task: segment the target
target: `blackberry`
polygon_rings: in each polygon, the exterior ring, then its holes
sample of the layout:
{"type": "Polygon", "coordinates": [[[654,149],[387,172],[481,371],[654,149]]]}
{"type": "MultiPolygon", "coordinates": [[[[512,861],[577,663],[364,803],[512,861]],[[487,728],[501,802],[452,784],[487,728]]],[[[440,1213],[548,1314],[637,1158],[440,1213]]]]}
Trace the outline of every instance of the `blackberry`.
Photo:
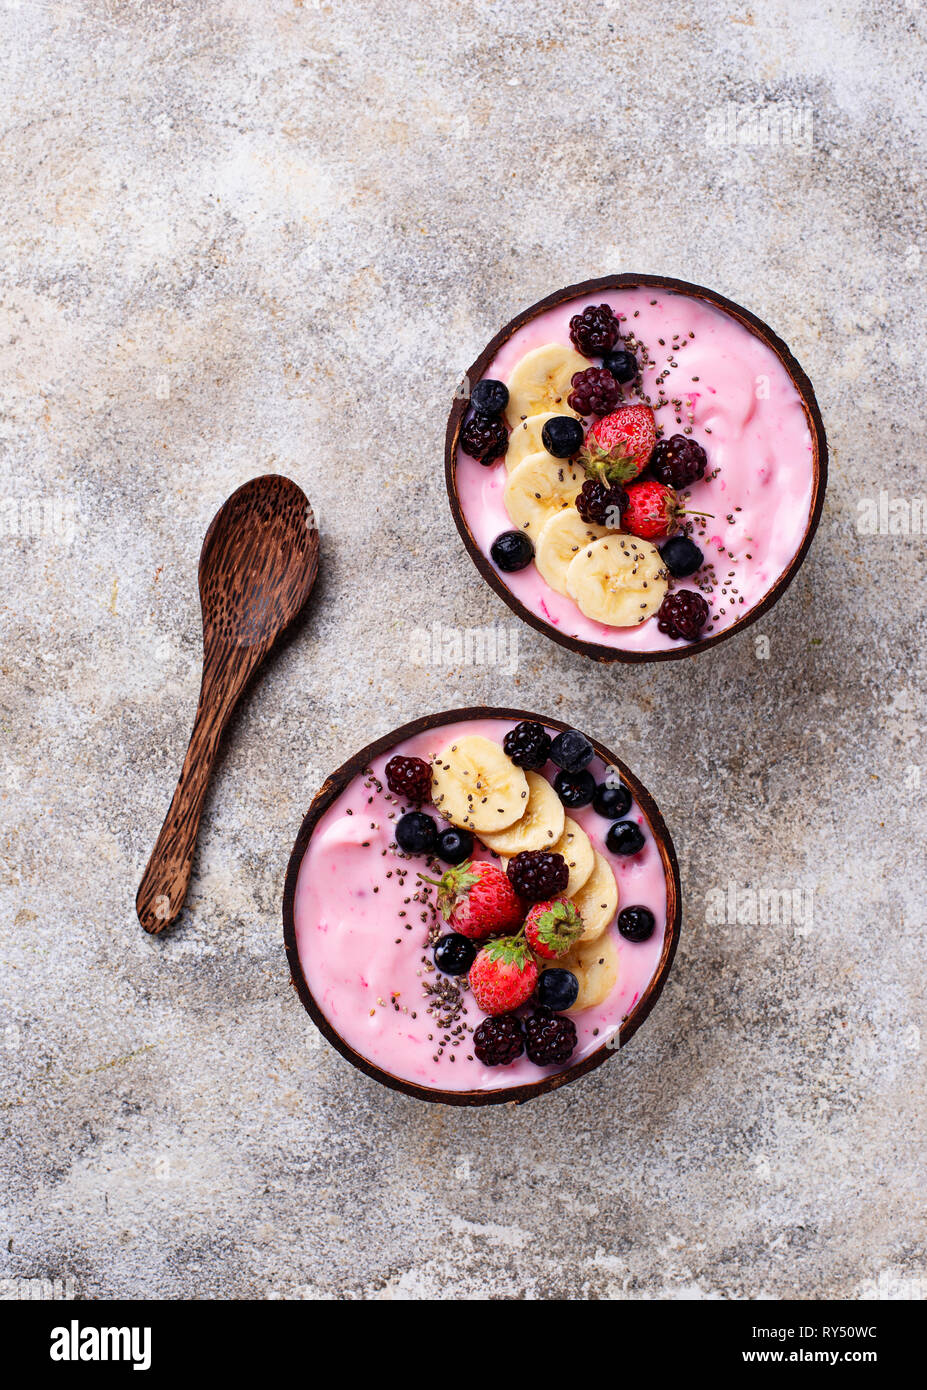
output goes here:
{"type": "Polygon", "coordinates": [[[703,477],[707,464],[707,456],[701,445],[694,439],[676,433],[672,438],[658,440],[651,455],[649,469],[655,478],[678,491],[703,477]]]}
{"type": "Polygon", "coordinates": [[[596,785],[593,775],[585,769],[575,773],[559,772],[554,780],[554,788],[563,805],[571,810],[590,804],[595,793],[596,785]]]}
{"type": "Polygon", "coordinates": [[[513,1013],[485,1018],[473,1033],[473,1049],[478,1059],[486,1066],[506,1065],[515,1061],[524,1052],[524,1035],[521,1022],[513,1013]]]}
{"type": "Polygon", "coordinates": [[[631,352],[624,350],[620,350],[607,354],[603,359],[603,365],[615,378],[620,383],[625,384],[633,380],[639,374],[639,365],[637,360],[631,352]]]}
{"type": "Polygon", "coordinates": [[[583,485],[581,491],[575,499],[575,506],[582,519],[588,523],[606,526],[614,530],[620,529],[622,515],[629,504],[628,494],[620,485],[607,483],[596,479],[589,479],[583,485]]]}
{"type": "Polygon", "coordinates": [[[526,901],[539,902],[556,897],[565,891],[569,877],[568,867],[562,855],[549,851],[522,851],[509,860],[506,871],[509,881],[517,894],[526,901]]]}
{"type": "Polygon", "coordinates": [[[709,605],[702,595],[692,590],[678,590],[667,594],[656,614],[658,629],[672,638],[694,641],[698,639],[710,613],[709,605]]]}
{"type": "Polygon", "coordinates": [[[432,779],[430,765],[420,758],[395,756],[387,764],[385,770],[387,785],[394,794],[403,799],[419,804],[430,799],[432,779]]]}
{"type": "Polygon", "coordinates": [[[501,415],[509,402],[509,393],[507,387],[501,382],[493,379],[485,378],[475,385],[471,394],[471,403],[475,410],[485,415],[496,416],[501,415]]]}
{"type": "Polygon", "coordinates": [[[615,410],[622,400],[621,389],[612,374],[605,369],[592,367],[580,372],[574,373],[571,384],[573,388],[568,396],[568,406],[582,416],[605,416],[615,410]]]}
{"type": "Polygon", "coordinates": [[[535,770],[543,767],[548,758],[552,740],[541,724],[533,721],[522,721],[506,734],[503,739],[503,750],[513,763],[522,769],[535,770]]]}
{"type": "Polygon", "coordinates": [[[568,1062],[576,1046],[577,1036],[575,1025],[568,1017],[552,1013],[548,1008],[540,1007],[529,1017],[526,1024],[528,1058],[539,1067],[568,1062]]]}
{"type": "Polygon", "coordinates": [[[638,905],[625,908],[619,913],[617,921],[619,933],[628,940],[635,942],[641,942],[649,939],[655,929],[655,917],[652,911],[646,907],[638,905]]]}
{"type": "Polygon", "coordinates": [[[597,306],[589,305],[580,313],[571,317],[569,331],[571,341],[578,352],[587,357],[601,357],[611,352],[619,338],[620,331],[618,322],[610,306],[605,303],[597,306]]]}
{"type": "Polygon", "coordinates": [[[477,411],[464,425],[460,435],[460,444],[463,451],[487,467],[506,453],[508,446],[508,435],[504,422],[498,417],[477,411]]]}

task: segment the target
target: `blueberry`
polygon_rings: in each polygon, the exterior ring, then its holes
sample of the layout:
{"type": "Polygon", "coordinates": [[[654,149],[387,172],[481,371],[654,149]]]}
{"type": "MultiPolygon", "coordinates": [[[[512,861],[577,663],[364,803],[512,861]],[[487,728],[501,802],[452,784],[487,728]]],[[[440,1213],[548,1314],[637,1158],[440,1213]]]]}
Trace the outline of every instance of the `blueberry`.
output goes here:
{"type": "Polygon", "coordinates": [[[593,775],[585,769],[575,773],[559,772],[554,781],[554,787],[563,805],[571,809],[579,808],[587,805],[592,801],[596,786],[593,775]]]}
{"type": "Polygon", "coordinates": [[[549,1008],[555,1012],[566,1010],[574,1003],[578,996],[579,987],[577,978],[570,971],[559,968],[551,968],[541,972],[536,989],[536,999],[541,1006],[549,1008]]]}
{"type": "Polygon", "coordinates": [[[704,558],[701,550],[690,538],[681,535],[670,538],[663,546],[660,553],[666,567],[675,578],[682,578],[691,575],[702,566],[704,558]]]}
{"type": "Polygon", "coordinates": [[[516,572],[522,570],[534,559],[534,547],[529,537],[523,532],[513,530],[500,534],[493,543],[490,551],[491,557],[500,570],[507,572],[516,572]]]}
{"type": "Polygon", "coordinates": [[[542,442],[547,452],[558,458],[570,458],[579,451],[584,441],[584,431],[581,422],[573,417],[556,415],[545,423],[542,430],[542,442]]]}
{"type": "Polygon", "coordinates": [[[625,856],[633,855],[643,848],[645,842],[645,838],[638,825],[626,820],[617,822],[611,825],[606,835],[606,846],[613,853],[625,856]]]}
{"type": "Polygon", "coordinates": [[[652,935],[655,925],[655,917],[651,910],[643,906],[632,906],[622,910],[618,916],[618,927],[620,934],[628,940],[635,942],[641,942],[647,940],[652,935]]]}
{"type": "Polygon", "coordinates": [[[633,380],[638,374],[639,370],[638,363],[633,354],[624,350],[607,354],[603,359],[603,365],[619,383],[624,384],[633,380]]]}
{"type": "Polygon", "coordinates": [[[549,755],[551,760],[566,772],[573,773],[581,771],[593,758],[594,750],[588,739],[577,730],[568,730],[559,734],[553,741],[549,755]]]}
{"type": "Polygon", "coordinates": [[[434,963],[439,970],[448,975],[461,975],[468,972],[477,954],[477,945],[462,934],[452,933],[439,938],[434,948],[434,963]]]}
{"type": "Polygon", "coordinates": [[[477,383],[471,394],[471,404],[477,410],[488,415],[498,415],[503,412],[509,401],[509,393],[507,388],[502,382],[486,378],[477,383]]]}
{"type": "Polygon", "coordinates": [[[632,803],[631,794],[623,783],[613,784],[604,783],[597,786],[593,801],[593,807],[598,814],[606,819],[615,820],[626,815],[632,803]]]}
{"type": "Polygon", "coordinates": [[[430,854],[435,851],[438,841],[437,827],[432,817],[422,812],[410,812],[405,814],[397,821],[395,834],[397,843],[404,852],[415,854],[430,854]]]}
{"type": "Polygon", "coordinates": [[[453,827],[448,827],[438,835],[437,854],[445,862],[456,866],[471,857],[473,851],[474,837],[470,832],[453,827]]]}

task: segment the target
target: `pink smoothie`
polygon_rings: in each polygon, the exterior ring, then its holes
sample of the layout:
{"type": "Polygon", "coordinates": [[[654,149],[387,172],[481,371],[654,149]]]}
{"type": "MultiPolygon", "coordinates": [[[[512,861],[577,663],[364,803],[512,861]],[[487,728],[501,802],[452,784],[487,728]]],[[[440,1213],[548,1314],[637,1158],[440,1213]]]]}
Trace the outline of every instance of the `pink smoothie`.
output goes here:
{"type": "MultiPolygon", "coordinates": [[[[464,993],[459,1035],[437,1024],[429,1008],[435,998],[425,990],[442,981],[458,983],[434,970],[427,934],[436,919],[433,890],[421,884],[415,874],[428,871],[424,858],[404,855],[395,846],[392,827],[403,808],[385,787],[384,765],[397,753],[429,759],[464,731],[501,742],[512,722],[490,719],[446,725],[414,736],[373,760],[371,776],[356,777],[320,819],[301,864],[295,898],[295,928],[300,964],[317,1004],[336,1031],[360,1054],[389,1074],[425,1087],[454,1091],[493,1090],[539,1080],[564,1068],[535,1066],[524,1056],[510,1066],[489,1068],[474,1058],[470,1033],[484,1018],[469,992],[464,993]]],[[[578,1061],[609,1040],[616,1046],[619,1028],[652,979],[660,959],[666,925],[666,886],[662,863],[650,826],[635,802],[627,815],[641,826],[647,842],[639,854],[624,858],[610,854],[603,845],[608,823],[589,807],[570,812],[611,866],[619,887],[619,906],[644,905],[654,913],[657,927],[648,942],[630,943],[620,936],[614,923],[609,926],[619,951],[619,979],[603,1004],[573,1015],[579,1041],[571,1061],[578,1061]]],[[[606,771],[598,758],[589,767],[600,782],[606,771]]],[[[481,846],[475,858],[492,857],[481,846]]],[[[549,764],[545,776],[557,771],[549,764]]]]}
{"type": "MultiPolygon", "coordinates": [[[[642,391],[655,407],[661,396],[657,376],[668,371],[662,390],[671,402],[654,411],[666,438],[689,427],[709,457],[705,477],[688,488],[690,510],[713,513],[713,521],[694,521],[693,538],[715,570],[672,582],[672,587],[699,588],[712,607],[703,636],[721,632],[743,617],[762,600],[796,555],[809,520],[813,490],[813,444],[802,400],[780,360],[768,346],[724,311],[685,295],[643,287],[594,293],[546,311],[515,332],[487,368],[484,376],[507,382],[517,361],[528,351],[554,341],[569,347],[569,318],[589,304],[608,303],[621,321],[622,336],[633,333],[647,348],[651,361],[642,372],[642,391]]],[[[659,632],[655,616],[634,628],[612,628],[585,617],[571,599],[550,589],[532,563],[523,572],[499,575],[512,594],[535,615],[568,636],[627,651],[657,651],[684,645],[659,632]]],[[[488,469],[458,450],[457,475],[461,507],[475,541],[487,557],[495,537],[513,527],[502,500],[507,473],[502,459],[488,469]]],[[[641,400],[630,385],[624,388],[626,404],[641,400]]]]}

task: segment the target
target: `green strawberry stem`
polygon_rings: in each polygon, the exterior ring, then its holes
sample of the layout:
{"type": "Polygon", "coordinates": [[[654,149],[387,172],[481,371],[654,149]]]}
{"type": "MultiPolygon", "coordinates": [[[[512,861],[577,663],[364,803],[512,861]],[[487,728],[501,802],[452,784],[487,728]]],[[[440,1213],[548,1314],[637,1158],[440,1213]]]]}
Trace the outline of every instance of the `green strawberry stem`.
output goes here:
{"type": "Polygon", "coordinates": [[[449,920],[459,899],[467,894],[470,888],[479,881],[479,875],[472,872],[473,866],[472,861],[466,861],[461,864],[447,870],[440,879],[431,878],[421,873],[416,874],[419,879],[438,888],[437,905],[445,920],[449,920]]]}
{"type": "Polygon", "coordinates": [[[612,484],[621,484],[632,480],[641,472],[641,462],[619,444],[607,450],[597,446],[590,448],[586,446],[580,451],[579,460],[589,478],[612,484]]]}
{"type": "Polygon", "coordinates": [[[528,962],[532,959],[532,955],[523,939],[521,930],[516,936],[505,936],[493,938],[483,945],[486,950],[491,961],[500,961],[505,964],[515,965],[523,972],[528,962]]]}
{"type": "Polygon", "coordinates": [[[558,956],[564,954],[584,930],[582,917],[575,905],[567,900],[559,899],[552,902],[548,909],[537,916],[536,925],[539,940],[551,947],[558,956]]]}

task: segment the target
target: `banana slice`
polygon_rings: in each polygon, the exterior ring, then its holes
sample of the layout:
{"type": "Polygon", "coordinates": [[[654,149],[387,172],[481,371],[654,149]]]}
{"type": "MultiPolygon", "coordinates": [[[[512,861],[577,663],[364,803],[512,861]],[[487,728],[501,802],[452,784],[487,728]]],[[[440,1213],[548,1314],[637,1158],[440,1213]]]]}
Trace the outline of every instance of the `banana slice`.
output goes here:
{"type": "Polygon", "coordinates": [[[480,837],[487,848],[501,855],[511,856],[523,851],[553,849],[564,833],[565,815],[563,805],[550,782],[536,772],[530,771],[525,774],[529,792],[527,804],[523,815],[514,825],[501,831],[483,833],[480,837]]]}
{"type": "Polygon", "coordinates": [[[566,461],[556,459],[544,451],[530,455],[509,474],[504,490],[503,501],[513,524],[535,540],[546,522],[561,511],[571,506],[585,479],[584,471],[566,461]]]}
{"type": "Polygon", "coordinates": [[[508,424],[513,430],[522,420],[546,411],[576,415],[567,404],[574,374],[588,368],[591,363],[572,348],[555,343],[551,343],[527,352],[517,363],[508,381],[509,401],[505,412],[508,424]]]}
{"type": "MultiPolygon", "coordinates": [[[[531,454],[545,451],[542,439],[542,431],[545,423],[561,412],[555,411],[544,411],[517,423],[510,434],[508,451],[505,456],[506,469],[510,472],[531,454]]],[[[568,411],[563,413],[574,414],[568,411]]]]}
{"type": "Polygon", "coordinates": [[[576,976],[579,986],[578,998],[566,1012],[571,1014],[602,1003],[612,991],[617,980],[619,960],[617,946],[611,933],[607,933],[593,941],[578,941],[568,953],[556,960],[556,966],[568,970],[576,976]]]}
{"type": "Polygon", "coordinates": [[[666,571],[658,550],[648,542],[629,535],[612,533],[584,547],[571,561],[566,576],[567,592],[586,616],[610,626],[621,627],[636,626],[658,610],[667,591],[666,571]]]}
{"type": "MultiPolygon", "coordinates": [[[[573,898],[588,880],[594,869],[595,853],[588,835],[576,821],[569,817],[565,817],[563,834],[556,844],[551,846],[552,852],[560,854],[566,862],[569,870],[569,879],[564,896],[573,898]]],[[[577,901],[576,906],[581,910],[580,905],[577,901]]]]}
{"type": "Polygon", "coordinates": [[[585,522],[574,507],[569,507],[550,516],[541,529],[535,541],[535,563],[540,574],[547,584],[558,593],[567,594],[566,576],[569,565],[584,546],[609,534],[606,528],[585,522]]]}
{"type": "Polygon", "coordinates": [[[578,943],[588,943],[599,938],[613,919],[617,909],[619,900],[618,885],[611,867],[601,854],[593,850],[593,864],[589,874],[577,892],[568,894],[581,914],[585,929],[578,943]]]}
{"type": "Polygon", "coordinates": [[[457,826],[468,828],[481,835],[485,832],[503,829],[513,824],[524,815],[528,799],[528,785],[524,772],[511,761],[497,743],[478,735],[466,735],[444,748],[432,762],[432,801],[442,816],[457,826]]]}

